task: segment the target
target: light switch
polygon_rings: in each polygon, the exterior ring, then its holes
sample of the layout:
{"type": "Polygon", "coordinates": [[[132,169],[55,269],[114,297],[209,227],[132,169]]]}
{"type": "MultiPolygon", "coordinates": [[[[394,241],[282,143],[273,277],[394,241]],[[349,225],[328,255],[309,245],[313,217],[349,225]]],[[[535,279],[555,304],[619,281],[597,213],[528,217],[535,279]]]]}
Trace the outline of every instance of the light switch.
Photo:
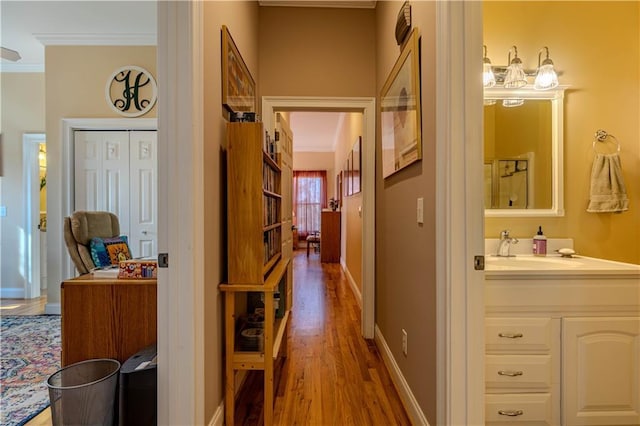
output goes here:
{"type": "Polygon", "coordinates": [[[424,199],[422,198],[418,198],[417,201],[417,223],[419,224],[423,224],[424,222],[424,199]]]}

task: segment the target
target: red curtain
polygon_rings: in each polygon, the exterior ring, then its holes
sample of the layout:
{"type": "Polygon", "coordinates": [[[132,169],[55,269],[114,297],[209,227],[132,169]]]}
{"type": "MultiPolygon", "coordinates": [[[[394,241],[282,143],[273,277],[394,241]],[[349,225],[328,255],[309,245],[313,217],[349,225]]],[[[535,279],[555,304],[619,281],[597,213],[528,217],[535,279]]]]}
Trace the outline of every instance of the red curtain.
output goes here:
{"type": "Polygon", "coordinates": [[[326,171],[293,171],[293,200],[294,222],[297,226],[299,238],[303,239],[311,233],[320,231],[320,218],[322,209],[327,207],[327,182],[326,171]]]}

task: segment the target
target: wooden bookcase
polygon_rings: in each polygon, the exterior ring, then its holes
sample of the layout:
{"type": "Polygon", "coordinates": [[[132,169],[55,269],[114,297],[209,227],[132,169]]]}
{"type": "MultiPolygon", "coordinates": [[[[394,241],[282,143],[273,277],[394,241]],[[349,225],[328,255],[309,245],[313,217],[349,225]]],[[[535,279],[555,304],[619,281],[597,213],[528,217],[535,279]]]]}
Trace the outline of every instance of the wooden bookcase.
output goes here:
{"type": "Polygon", "coordinates": [[[264,425],[273,425],[274,379],[274,363],[278,356],[286,354],[286,328],[290,314],[292,293],[291,250],[290,225],[286,225],[287,215],[283,215],[283,205],[291,204],[282,194],[291,194],[290,182],[282,177],[282,156],[275,141],[266,136],[262,123],[227,123],[228,282],[219,286],[225,297],[225,425],[234,425],[236,386],[236,373],[240,370],[264,370],[264,425]]]}

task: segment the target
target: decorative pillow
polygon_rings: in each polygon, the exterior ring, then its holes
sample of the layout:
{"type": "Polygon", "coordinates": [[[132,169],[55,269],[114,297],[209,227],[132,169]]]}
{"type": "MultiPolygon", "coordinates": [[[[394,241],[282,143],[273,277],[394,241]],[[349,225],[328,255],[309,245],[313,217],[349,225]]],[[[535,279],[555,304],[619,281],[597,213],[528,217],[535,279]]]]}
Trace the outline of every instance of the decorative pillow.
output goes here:
{"type": "Polygon", "coordinates": [[[100,238],[96,237],[91,239],[90,246],[91,257],[96,267],[105,267],[113,265],[119,265],[119,262],[123,260],[128,260],[132,258],[128,245],[127,237],[123,235],[123,236],[108,238],[100,238]]]}

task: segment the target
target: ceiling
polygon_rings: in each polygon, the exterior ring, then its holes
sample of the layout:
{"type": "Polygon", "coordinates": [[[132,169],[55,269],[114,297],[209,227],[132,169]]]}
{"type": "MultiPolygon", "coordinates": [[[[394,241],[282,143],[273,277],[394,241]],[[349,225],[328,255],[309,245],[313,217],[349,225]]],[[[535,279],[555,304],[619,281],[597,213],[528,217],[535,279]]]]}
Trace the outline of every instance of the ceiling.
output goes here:
{"type": "MultiPolygon", "coordinates": [[[[100,1],[96,0],[70,1],[50,1],[0,0],[0,46],[19,52],[21,59],[16,62],[0,59],[0,72],[44,72],[44,45],[157,45],[157,17],[156,0],[130,1],[100,1]]],[[[335,150],[337,132],[344,117],[344,113],[328,112],[292,112],[290,122],[294,135],[294,151],[326,152],[335,150]]],[[[260,4],[266,6],[361,7],[373,7],[376,1],[367,0],[333,1],[335,0],[319,1],[260,0],[260,4]]]]}

